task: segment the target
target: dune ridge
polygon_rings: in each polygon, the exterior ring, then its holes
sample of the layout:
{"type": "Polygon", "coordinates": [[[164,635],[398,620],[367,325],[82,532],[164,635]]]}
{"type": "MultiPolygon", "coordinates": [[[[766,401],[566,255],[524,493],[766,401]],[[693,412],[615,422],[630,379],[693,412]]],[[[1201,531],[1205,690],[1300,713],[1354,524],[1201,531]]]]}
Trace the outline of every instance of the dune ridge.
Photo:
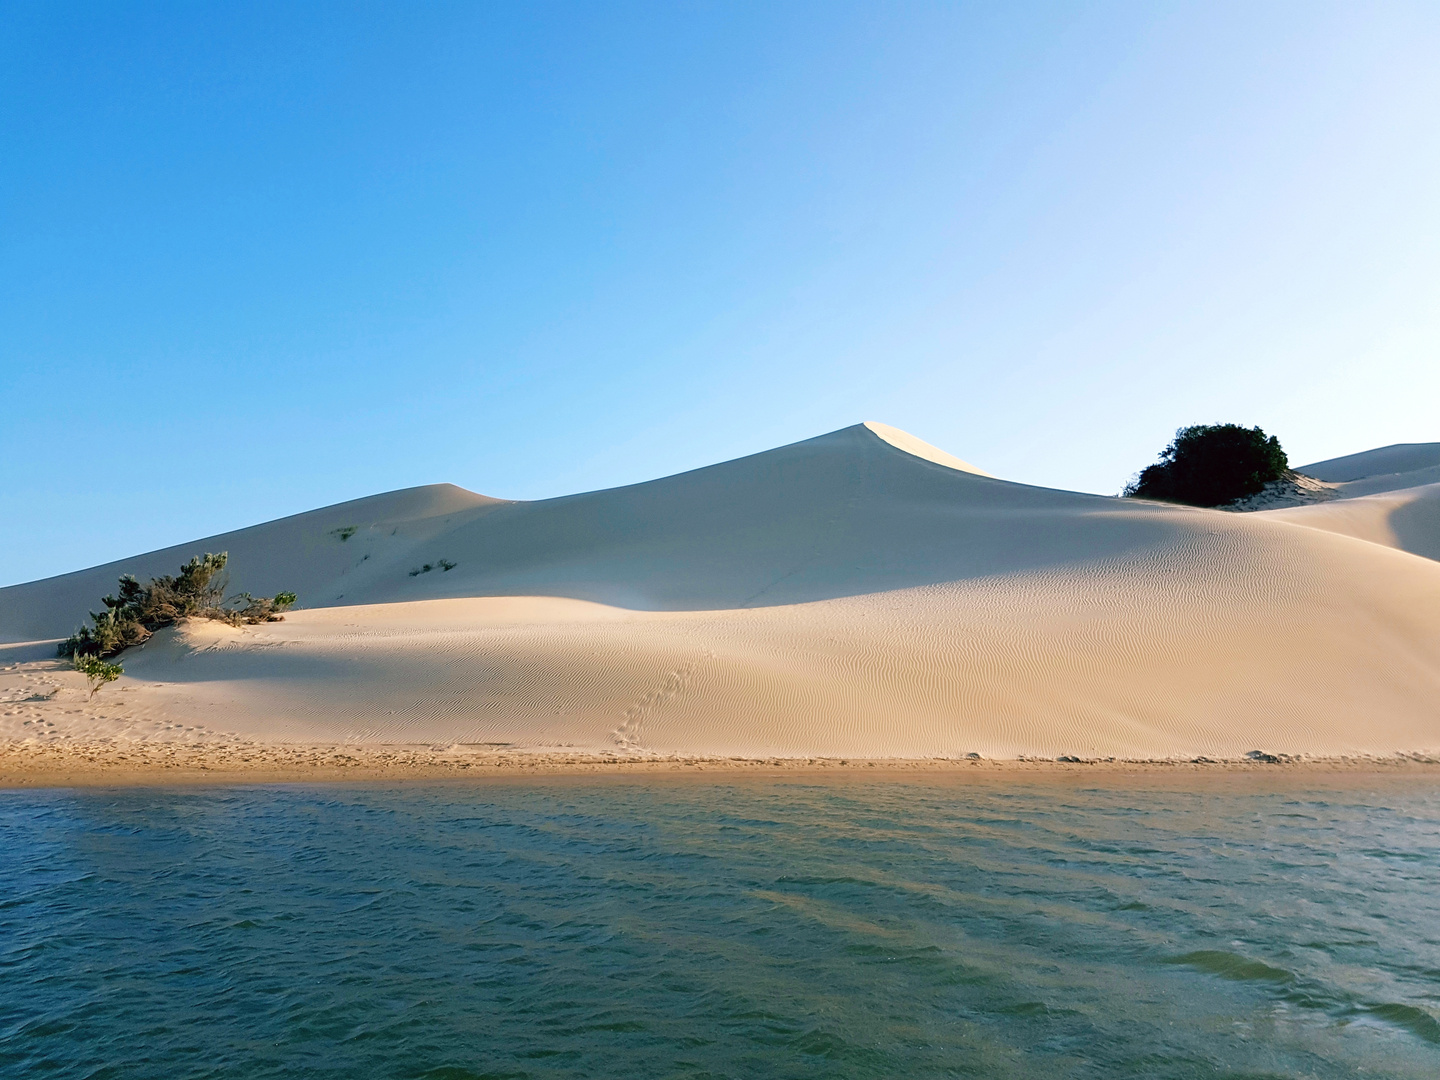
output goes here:
{"type": "MultiPolygon", "coordinates": [[[[1420,485],[1373,493],[1358,474],[1332,503],[1240,515],[1059,491],[1003,481],[895,429],[872,423],[650,483],[529,503],[499,501],[444,485],[376,496],[48,581],[0,589],[0,676],[0,739],[235,737],[277,743],[465,745],[513,752],[792,758],[1237,757],[1251,751],[1332,756],[1440,751],[1440,565],[1432,556],[1438,501],[1420,485]],[[239,589],[300,591],[304,608],[280,623],[241,628],[189,623],[125,654],[126,677],[89,705],[41,651],[74,626],[121,572],[162,573],[195,551],[231,549],[239,589]]],[[[1391,481],[1435,467],[1414,447],[1371,460],[1391,481]]],[[[1337,477],[1358,467],[1338,458],[1337,477]]]]}

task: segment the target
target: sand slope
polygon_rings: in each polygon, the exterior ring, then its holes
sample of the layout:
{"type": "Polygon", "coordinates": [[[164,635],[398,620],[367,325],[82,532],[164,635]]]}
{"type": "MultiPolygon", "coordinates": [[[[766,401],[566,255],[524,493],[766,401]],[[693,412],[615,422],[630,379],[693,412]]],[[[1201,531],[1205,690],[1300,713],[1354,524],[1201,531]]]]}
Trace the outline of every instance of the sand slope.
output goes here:
{"type": "Polygon", "coordinates": [[[1334,486],[1326,502],[1261,512],[1277,520],[1343,534],[1433,559],[1440,559],[1440,442],[1403,442],[1301,467],[1298,471],[1334,486]]]}
{"type": "Polygon", "coordinates": [[[1331,501],[1262,512],[1276,519],[1330,531],[1400,549],[1432,559],[1440,559],[1440,443],[1399,444],[1300,467],[1299,472],[1334,485],[1331,501]]]}
{"type": "Polygon", "coordinates": [[[1301,466],[1297,471],[1327,482],[1353,486],[1346,489],[1350,497],[1440,482],[1440,443],[1398,444],[1301,466]]]}
{"type": "Polygon", "coordinates": [[[322,595],[332,599],[343,592],[352,570],[374,557],[401,556],[467,514],[482,513],[503,503],[449,484],[441,484],[395,491],[335,505],[33,583],[0,588],[0,643],[65,637],[86,621],[87,612],[101,608],[101,597],[115,592],[119,576],[129,573],[144,581],[163,574],[174,574],[185,561],[197,554],[226,551],[230,554],[231,588],[268,596],[285,589],[302,592],[307,603],[322,595]],[[354,527],[357,531],[342,541],[340,530],[354,527]]]}
{"type": "Polygon", "coordinates": [[[1409,487],[1377,494],[1355,497],[1307,506],[1262,512],[1273,519],[1338,533],[1409,552],[1434,560],[1440,560],[1440,482],[1418,487],[1409,487]]]}
{"type": "MultiPolygon", "coordinates": [[[[308,607],[282,622],[238,631],[208,623],[166,632],[123,658],[128,675],[89,706],[69,687],[51,701],[18,701],[21,692],[68,681],[14,648],[0,736],[49,738],[84,729],[190,738],[220,730],[271,740],[453,743],[687,754],[905,756],[959,755],[1232,756],[1250,750],[1334,754],[1440,750],[1440,563],[1278,511],[1242,515],[1106,498],[1005,483],[885,425],[860,425],[791,446],[646,484],[533,503],[502,503],[448,487],[414,489],[342,505],[81,574],[0,590],[0,640],[33,640],[66,634],[121,570],[168,571],[192,551],[230,549],[237,586],[257,592],[293,587],[308,607]]],[[[1360,497],[1303,511],[1367,503],[1360,497]]]]}

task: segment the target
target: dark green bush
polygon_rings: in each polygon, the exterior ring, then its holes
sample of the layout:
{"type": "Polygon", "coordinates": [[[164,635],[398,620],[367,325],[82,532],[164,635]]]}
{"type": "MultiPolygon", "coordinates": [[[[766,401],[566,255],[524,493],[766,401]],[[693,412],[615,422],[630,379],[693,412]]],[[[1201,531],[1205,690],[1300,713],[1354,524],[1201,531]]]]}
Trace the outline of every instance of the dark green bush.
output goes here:
{"type": "Polygon", "coordinates": [[[111,657],[128,647],[143,643],[157,630],[186,618],[205,618],[238,625],[280,620],[281,613],[297,601],[295,593],[283,592],[272,598],[256,598],[245,592],[225,599],[227,553],[207,554],[185,563],[178,575],[157,577],[144,587],[131,574],[120,578],[118,596],[104,596],[105,611],[90,614],[94,626],[82,628],[58,646],[60,656],[111,657]]]}
{"type": "Polygon", "coordinates": [[[1144,469],[1122,494],[1126,496],[1168,501],[1215,508],[1261,492],[1267,484],[1288,474],[1288,459],[1277,438],[1265,434],[1259,427],[1247,428],[1233,424],[1184,426],[1160,455],[1160,461],[1144,469]]]}

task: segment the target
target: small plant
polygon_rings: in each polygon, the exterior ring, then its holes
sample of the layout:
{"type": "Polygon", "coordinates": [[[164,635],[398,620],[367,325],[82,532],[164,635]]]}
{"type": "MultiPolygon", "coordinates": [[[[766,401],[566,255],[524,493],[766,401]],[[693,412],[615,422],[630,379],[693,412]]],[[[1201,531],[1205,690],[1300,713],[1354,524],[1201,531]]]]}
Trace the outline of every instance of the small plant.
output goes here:
{"type": "Polygon", "coordinates": [[[342,543],[345,542],[358,531],[358,526],[350,525],[331,530],[330,535],[337,537],[342,543]]]}
{"type": "Polygon", "coordinates": [[[234,625],[242,624],[252,624],[271,621],[280,621],[280,613],[294,605],[298,598],[294,592],[280,592],[274,598],[254,597],[247,592],[241,592],[230,598],[226,603],[233,606],[223,610],[222,621],[230,622],[234,625]]]}
{"type": "Polygon", "coordinates": [[[121,665],[104,661],[97,655],[76,652],[73,658],[74,668],[86,677],[90,688],[89,699],[92,699],[102,686],[117,679],[124,672],[121,665]]]}
{"type": "Polygon", "coordinates": [[[1218,507],[1261,492],[1267,484],[1288,475],[1288,459],[1278,440],[1257,427],[1247,428],[1232,424],[1196,425],[1181,428],[1160,456],[1160,461],[1144,469],[1124,490],[1123,496],[1161,500],[1205,507],[1218,507]]]}
{"type": "Polygon", "coordinates": [[[451,561],[444,559],[440,559],[437,564],[443,571],[447,572],[455,567],[457,564],[451,561]]]}
{"type": "Polygon", "coordinates": [[[159,576],[143,587],[132,574],[121,577],[118,596],[104,596],[105,611],[90,614],[94,626],[81,628],[57,647],[61,656],[107,657],[144,642],[156,631],[185,618],[203,618],[222,621],[234,626],[281,620],[281,614],[299,599],[293,592],[282,592],[272,598],[254,597],[245,592],[224,599],[226,579],[223,573],[228,557],[225,552],[192,558],[176,576],[159,576]]]}
{"type": "Polygon", "coordinates": [[[408,576],[413,577],[428,573],[437,568],[447,572],[455,567],[456,563],[443,558],[434,563],[427,563],[418,568],[415,568],[408,572],[408,576]]]}

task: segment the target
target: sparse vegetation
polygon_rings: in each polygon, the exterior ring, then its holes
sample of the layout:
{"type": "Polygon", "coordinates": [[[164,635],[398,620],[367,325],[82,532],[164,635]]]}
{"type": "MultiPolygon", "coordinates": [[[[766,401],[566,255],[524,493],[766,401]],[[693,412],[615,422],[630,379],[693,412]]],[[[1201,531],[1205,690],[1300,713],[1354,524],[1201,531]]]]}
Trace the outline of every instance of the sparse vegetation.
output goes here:
{"type": "Polygon", "coordinates": [[[428,573],[437,568],[445,572],[455,568],[458,564],[443,558],[434,563],[427,563],[408,572],[408,576],[415,577],[423,574],[428,573]]]}
{"type": "Polygon", "coordinates": [[[1232,424],[1196,425],[1181,428],[1160,456],[1160,461],[1144,469],[1124,490],[1123,496],[1175,502],[1204,507],[1219,507],[1261,492],[1268,483],[1289,475],[1288,460],[1276,437],[1266,435],[1260,427],[1247,428],[1232,424]]]}
{"type": "Polygon", "coordinates": [[[76,652],[73,657],[74,668],[86,677],[89,685],[89,699],[92,699],[102,686],[117,679],[124,672],[121,665],[107,662],[96,655],[76,652]]]}
{"type": "Polygon", "coordinates": [[[256,597],[244,592],[225,598],[227,553],[208,554],[190,559],[176,576],[162,576],[142,586],[132,574],[120,578],[118,596],[104,596],[105,611],[90,614],[93,626],[83,627],[59,645],[60,656],[102,658],[112,656],[131,646],[141,644],[156,631],[185,618],[207,618],[238,626],[278,620],[299,599],[294,592],[282,592],[271,598],[256,597]]]}
{"type": "Polygon", "coordinates": [[[330,535],[337,537],[342,543],[345,542],[358,531],[358,526],[349,525],[331,530],[330,535]]]}

